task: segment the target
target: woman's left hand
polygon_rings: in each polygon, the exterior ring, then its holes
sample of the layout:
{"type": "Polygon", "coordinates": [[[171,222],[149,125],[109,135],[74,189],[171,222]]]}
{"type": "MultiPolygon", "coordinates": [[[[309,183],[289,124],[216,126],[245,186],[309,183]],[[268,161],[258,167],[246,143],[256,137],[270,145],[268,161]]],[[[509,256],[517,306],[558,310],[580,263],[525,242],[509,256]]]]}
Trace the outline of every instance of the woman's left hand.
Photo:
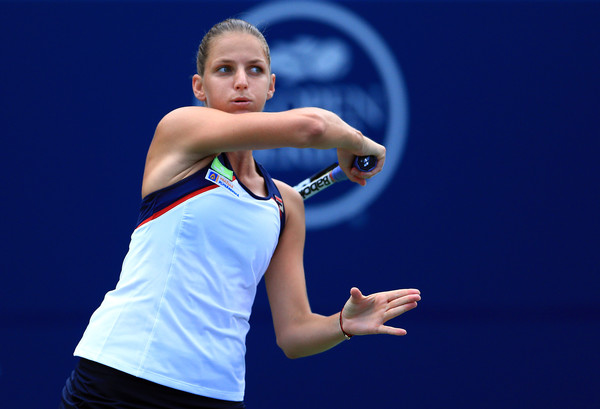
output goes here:
{"type": "Polygon", "coordinates": [[[348,334],[353,335],[382,334],[397,335],[399,336],[406,335],[406,330],[385,325],[387,321],[417,307],[417,302],[421,299],[419,290],[415,289],[403,289],[376,293],[365,297],[358,288],[354,287],[351,290],[351,294],[342,311],[342,323],[344,331],[348,334]]]}

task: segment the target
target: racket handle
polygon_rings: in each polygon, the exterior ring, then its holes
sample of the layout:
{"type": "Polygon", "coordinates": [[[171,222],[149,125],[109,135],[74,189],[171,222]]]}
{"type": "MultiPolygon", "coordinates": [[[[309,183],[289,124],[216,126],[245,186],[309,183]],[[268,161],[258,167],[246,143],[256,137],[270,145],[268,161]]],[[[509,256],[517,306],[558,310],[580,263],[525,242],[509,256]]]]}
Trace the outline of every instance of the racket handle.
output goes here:
{"type": "Polygon", "coordinates": [[[363,172],[368,172],[372,170],[376,167],[377,163],[377,159],[374,155],[371,155],[367,156],[355,157],[354,166],[358,169],[363,172]]]}
{"type": "Polygon", "coordinates": [[[332,170],[330,175],[334,182],[338,182],[343,181],[348,179],[346,175],[343,171],[339,165],[332,170]]]}
{"type": "MultiPolygon", "coordinates": [[[[368,156],[356,157],[354,161],[354,166],[360,170],[364,172],[368,172],[372,170],[376,167],[377,161],[376,157],[372,155],[368,156]]],[[[347,180],[348,178],[339,166],[338,166],[331,171],[331,176],[334,182],[337,182],[347,180]]]]}
{"type": "MultiPolygon", "coordinates": [[[[335,163],[301,182],[294,187],[295,190],[300,193],[304,200],[338,182],[344,181],[348,179],[346,175],[337,163],[335,163]]],[[[368,156],[364,157],[356,157],[353,165],[363,172],[367,172],[375,168],[377,161],[376,156],[368,156]]]]}

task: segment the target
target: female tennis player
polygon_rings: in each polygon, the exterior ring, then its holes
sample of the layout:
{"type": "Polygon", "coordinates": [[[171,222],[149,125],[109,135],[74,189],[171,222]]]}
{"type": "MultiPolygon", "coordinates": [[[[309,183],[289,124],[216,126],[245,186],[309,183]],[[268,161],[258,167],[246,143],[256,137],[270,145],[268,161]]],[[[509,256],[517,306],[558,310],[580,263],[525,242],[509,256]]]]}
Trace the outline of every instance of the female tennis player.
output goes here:
{"type": "Polygon", "coordinates": [[[264,168],[253,159],[252,150],[283,147],[337,149],[339,163],[350,180],[361,185],[382,170],[385,159],[385,148],[366,137],[331,112],[316,108],[306,108],[277,113],[262,113],[263,107],[275,92],[275,75],[271,73],[269,48],[262,34],[253,26],[241,20],[227,20],[214,26],[203,39],[198,50],[197,73],[193,78],[193,91],[204,107],[183,107],[167,114],[158,124],[148,152],[141,190],[142,200],[140,214],[116,288],[106,294],[74,352],[81,359],[63,389],[61,408],[244,408],[245,340],[257,285],[264,274],[278,346],[292,359],[323,352],[353,335],[381,334],[404,335],[406,330],[385,325],[386,321],[416,307],[420,296],[417,289],[396,290],[364,296],[356,287],[339,313],[325,317],[312,312],[307,298],[303,266],[305,231],[303,200],[289,185],[272,179],[264,168]],[[361,172],[352,166],[354,156],[376,155],[378,166],[370,172],[361,172]]]}

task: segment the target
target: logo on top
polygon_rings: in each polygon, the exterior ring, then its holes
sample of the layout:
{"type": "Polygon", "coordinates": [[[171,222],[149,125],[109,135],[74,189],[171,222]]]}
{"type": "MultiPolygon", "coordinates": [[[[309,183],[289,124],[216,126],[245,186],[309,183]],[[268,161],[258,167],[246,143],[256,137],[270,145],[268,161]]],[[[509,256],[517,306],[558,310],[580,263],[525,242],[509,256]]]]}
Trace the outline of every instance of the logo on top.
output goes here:
{"type": "MultiPolygon", "coordinates": [[[[267,103],[266,111],[279,111],[308,106],[319,107],[333,111],[351,125],[387,148],[385,170],[368,182],[366,187],[362,188],[349,183],[339,185],[306,201],[306,223],[308,228],[324,228],[350,220],[364,212],[369,205],[378,198],[392,179],[400,163],[405,143],[408,120],[407,99],[403,77],[392,51],[381,36],[368,22],[340,5],[324,2],[302,1],[287,1],[263,4],[251,9],[241,17],[264,31],[271,48],[272,70],[277,78],[275,97],[267,103]]],[[[280,148],[266,151],[255,151],[255,157],[276,177],[292,185],[338,160],[334,150],[280,148]]]]}
{"type": "Polygon", "coordinates": [[[224,188],[238,198],[240,196],[235,185],[226,177],[210,168],[207,172],[205,179],[209,180],[219,186],[224,188]]]}

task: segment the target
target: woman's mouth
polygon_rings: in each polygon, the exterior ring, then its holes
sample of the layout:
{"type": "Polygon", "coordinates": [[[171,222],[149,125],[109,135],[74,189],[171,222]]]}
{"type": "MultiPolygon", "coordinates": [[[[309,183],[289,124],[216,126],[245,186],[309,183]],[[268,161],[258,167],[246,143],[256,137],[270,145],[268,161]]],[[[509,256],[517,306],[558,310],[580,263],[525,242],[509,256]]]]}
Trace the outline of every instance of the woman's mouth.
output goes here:
{"type": "Polygon", "coordinates": [[[250,103],[250,99],[242,97],[238,97],[240,98],[235,98],[233,101],[234,104],[239,105],[244,105],[250,103]]]}

